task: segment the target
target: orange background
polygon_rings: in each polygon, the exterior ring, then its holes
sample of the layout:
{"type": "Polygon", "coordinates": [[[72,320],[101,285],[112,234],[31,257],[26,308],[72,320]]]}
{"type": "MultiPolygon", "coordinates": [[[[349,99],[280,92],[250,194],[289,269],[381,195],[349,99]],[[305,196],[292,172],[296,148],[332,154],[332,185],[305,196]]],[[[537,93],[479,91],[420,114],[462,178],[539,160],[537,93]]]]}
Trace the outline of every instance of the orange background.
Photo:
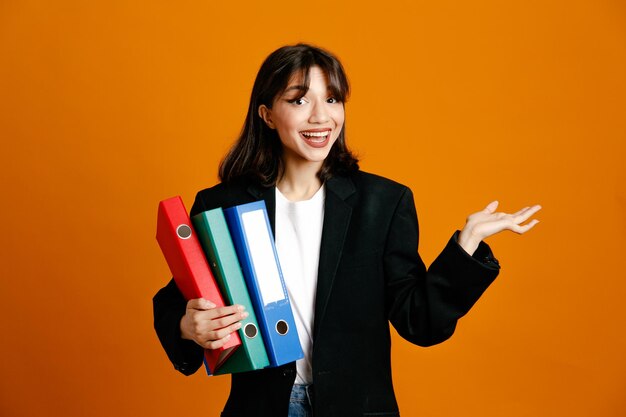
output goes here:
{"type": "Polygon", "coordinates": [[[393,359],[396,391],[403,416],[626,416],[625,257],[626,9],[622,1],[389,1],[373,3],[333,1],[233,3],[206,1],[5,1],[0,2],[0,35],[1,235],[0,324],[4,336],[0,349],[0,416],[124,416],[217,415],[226,400],[229,377],[208,378],[202,371],[187,379],[172,369],[152,329],[151,297],[170,277],[154,237],[157,201],[180,193],[189,207],[197,190],[215,183],[218,162],[240,129],[255,74],[266,55],[283,44],[306,41],[326,47],[343,59],[354,90],[347,107],[348,141],[361,157],[363,169],[396,179],[414,189],[422,231],[421,254],[429,264],[466,216],[497,197],[504,211],[541,202],[540,223],[529,235],[502,234],[489,240],[503,266],[500,277],[460,324],[455,337],[441,345],[423,350],[394,336],[393,359]]]}

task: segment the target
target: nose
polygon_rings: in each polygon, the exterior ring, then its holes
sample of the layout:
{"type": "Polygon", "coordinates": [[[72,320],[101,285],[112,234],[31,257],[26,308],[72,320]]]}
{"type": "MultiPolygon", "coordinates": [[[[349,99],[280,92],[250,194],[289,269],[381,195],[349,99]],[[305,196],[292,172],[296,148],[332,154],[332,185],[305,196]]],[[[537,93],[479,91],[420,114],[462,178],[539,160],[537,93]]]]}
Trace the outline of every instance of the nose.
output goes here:
{"type": "Polygon", "coordinates": [[[317,124],[326,123],[330,118],[328,111],[326,107],[326,101],[315,100],[313,104],[310,115],[309,120],[310,123],[315,123],[317,124]]]}

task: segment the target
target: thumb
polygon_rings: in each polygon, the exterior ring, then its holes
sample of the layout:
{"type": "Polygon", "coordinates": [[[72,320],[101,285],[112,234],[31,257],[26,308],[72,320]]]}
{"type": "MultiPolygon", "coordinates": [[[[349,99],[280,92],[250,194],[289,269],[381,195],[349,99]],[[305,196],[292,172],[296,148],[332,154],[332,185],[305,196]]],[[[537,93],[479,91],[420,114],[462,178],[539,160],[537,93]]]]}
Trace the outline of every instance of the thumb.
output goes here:
{"type": "Polygon", "coordinates": [[[494,212],[497,208],[499,203],[497,200],[490,202],[485,208],[484,211],[490,214],[494,212]]]}
{"type": "Polygon", "coordinates": [[[195,299],[192,299],[188,301],[187,305],[187,309],[204,310],[206,310],[211,309],[216,307],[216,305],[210,301],[203,298],[199,298],[195,299]]]}

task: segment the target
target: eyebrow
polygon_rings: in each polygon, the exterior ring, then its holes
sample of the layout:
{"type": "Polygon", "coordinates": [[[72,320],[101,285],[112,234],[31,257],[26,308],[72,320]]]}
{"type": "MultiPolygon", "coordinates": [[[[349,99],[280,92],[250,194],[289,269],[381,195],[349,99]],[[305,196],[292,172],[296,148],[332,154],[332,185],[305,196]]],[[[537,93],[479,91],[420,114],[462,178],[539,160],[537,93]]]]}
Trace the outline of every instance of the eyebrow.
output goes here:
{"type": "Polygon", "coordinates": [[[301,91],[305,91],[307,90],[306,86],[302,85],[292,85],[284,90],[284,93],[288,93],[289,91],[296,90],[301,91]]]}
{"type": "MultiPolygon", "coordinates": [[[[292,85],[284,90],[283,94],[287,93],[291,91],[297,90],[298,91],[304,92],[308,91],[308,88],[306,86],[302,85],[292,85]]],[[[327,88],[328,92],[332,92],[332,90],[331,86],[328,86],[327,88]]]]}

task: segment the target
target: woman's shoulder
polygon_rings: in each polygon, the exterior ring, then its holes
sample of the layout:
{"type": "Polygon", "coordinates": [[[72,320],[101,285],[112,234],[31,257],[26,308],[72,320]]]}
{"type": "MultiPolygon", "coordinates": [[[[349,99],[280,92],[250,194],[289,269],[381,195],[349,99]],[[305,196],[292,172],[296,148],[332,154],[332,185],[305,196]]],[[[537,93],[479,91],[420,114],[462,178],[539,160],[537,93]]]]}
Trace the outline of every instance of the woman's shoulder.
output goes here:
{"type": "Polygon", "coordinates": [[[392,194],[402,194],[410,190],[407,186],[389,178],[384,177],[380,175],[358,170],[353,173],[350,177],[351,180],[359,190],[375,192],[375,193],[392,194]]]}
{"type": "Polygon", "coordinates": [[[196,212],[214,209],[220,207],[228,207],[239,204],[251,199],[249,191],[251,183],[243,181],[234,181],[227,183],[221,182],[199,191],[196,196],[192,212],[196,212]]]}
{"type": "Polygon", "coordinates": [[[404,199],[412,199],[413,197],[409,188],[398,182],[382,176],[358,170],[345,176],[337,176],[330,179],[327,183],[327,193],[331,192],[354,206],[386,208],[392,210],[404,199]]]}
{"type": "Polygon", "coordinates": [[[205,196],[218,195],[225,193],[228,189],[225,183],[221,182],[220,182],[213,185],[200,190],[197,194],[201,196],[205,196]]]}

